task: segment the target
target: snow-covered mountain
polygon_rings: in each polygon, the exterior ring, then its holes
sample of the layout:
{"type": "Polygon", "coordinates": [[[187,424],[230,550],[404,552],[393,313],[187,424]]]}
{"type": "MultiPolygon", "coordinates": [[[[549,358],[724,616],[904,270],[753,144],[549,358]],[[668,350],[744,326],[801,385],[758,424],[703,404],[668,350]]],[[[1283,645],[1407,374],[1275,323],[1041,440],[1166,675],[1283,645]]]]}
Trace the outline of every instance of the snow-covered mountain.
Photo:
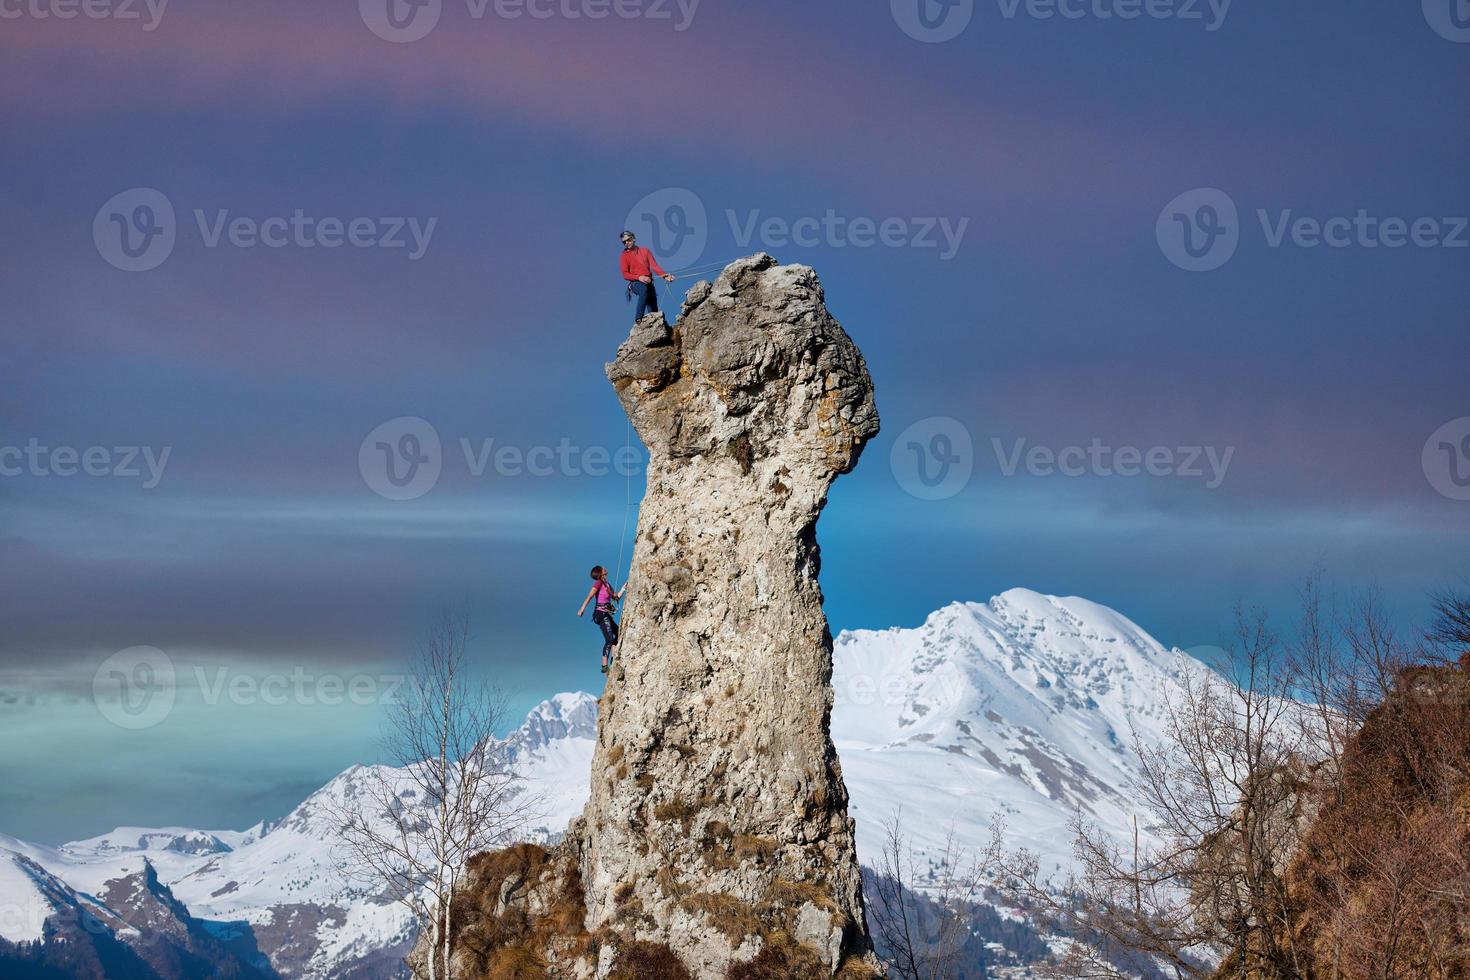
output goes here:
{"type": "Polygon", "coordinates": [[[1127,840],[1140,805],[1129,790],[1139,771],[1133,736],[1155,744],[1163,735],[1165,696],[1185,672],[1203,673],[1209,668],[1180,652],[1167,650],[1132,621],[1111,609],[1080,598],[1056,598],[1017,588],[984,603],[956,603],[932,613],[919,628],[843,632],[835,643],[833,733],[852,800],[861,860],[870,861],[883,848],[884,823],[901,804],[903,827],[920,850],[940,851],[952,826],[959,841],[976,850],[984,846],[995,814],[1003,815],[1009,846],[1027,846],[1053,867],[1071,864],[1069,822],[1077,812],[1127,840]]]}
{"type": "Polygon", "coordinates": [[[110,879],[96,894],[81,893],[32,858],[4,848],[0,851],[0,976],[101,977],[110,980],[154,980],[158,978],[231,977],[240,980],[268,980],[275,975],[266,956],[242,932],[199,920],[160,880],[153,866],[145,860],[138,871],[110,879]]]}
{"type": "MultiPolygon", "coordinates": [[[[857,823],[860,860],[875,864],[883,846],[884,823],[901,803],[904,827],[918,850],[939,853],[952,827],[962,846],[983,848],[995,814],[1005,815],[1009,844],[1033,849],[1054,866],[1070,862],[1067,822],[1077,810],[1126,839],[1139,804],[1127,791],[1138,770],[1131,735],[1151,740],[1161,735],[1163,694],[1187,671],[1205,671],[1198,662],[1162,646],[1126,617],[1095,603],[1014,589],[985,603],[957,603],[934,612],[919,628],[845,632],[835,642],[833,731],[857,823]]],[[[342,875],[336,842],[338,805],[392,770],[358,766],[341,773],[279,821],[240,832],[129,828],[52,849],[0,836],[0,903],[40,893],[70,895],[82,906],[119,891],[115,881],[153,874],[191,914],[219,935],[253,943],[282,977],[393,977],[411,937],[411,925],[401,908],[342,875]]],[[[545,814],[531,838],[554,838],[584,806],[596,732],[596,699],[582,693],[558,695],[534,708],[505,746],[545,814]]]]}
{"type": "MultiPolygon", "coordinates": [[[[344,803],[383,777],[393,779],[398,772],[388,767],[353,766],[313,793],[281,820],[239,832],[167,828],[120,828],[101,836],[52,848],[0,836],[0,904],[15,904],[27,911],[13,941],[35,941],[39,924],[67,906],[106,908],[102,895],[120,893],[129,882],[152,874],[203,924],[221,936],[258,949],[280,977],[375,978],[401,975],[400,963],[413,938],[413,925],[404,910],[385,896],[342,873],[338,818],[344,803]],[[61,896],[44,905],[36,894],[61,896]]],[[[587,694],[562,694],[537,706],[505,741],[506,753],[538,801],[539,820],[526,836],[546,840],[560,834],[585,800],[596,730],[596,699],[587,694]]],[[[108,925],[96,931],[126,941],[150,930],[131,926],[134,916],[118,911],[97,917],[108,925]]],[[[1,925],[0,937],[11,938],[1,925]]]]}

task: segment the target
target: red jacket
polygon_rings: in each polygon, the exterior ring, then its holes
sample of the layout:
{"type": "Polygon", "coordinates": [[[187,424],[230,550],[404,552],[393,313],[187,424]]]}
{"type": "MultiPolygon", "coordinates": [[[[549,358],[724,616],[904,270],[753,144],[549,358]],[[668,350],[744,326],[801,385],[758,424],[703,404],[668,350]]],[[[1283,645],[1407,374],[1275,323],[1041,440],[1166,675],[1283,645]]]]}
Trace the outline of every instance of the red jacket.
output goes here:
{"type": "Polygon", "coordinates": [[[627,281],[637,281],[642,277],[650,277],[654,274],[661,275],[666,275],[665,271],[659,266],[651,251],[645,247],[639,247],[632,249],[624,249],[621,254],[621,267],[623,278],[627,281]]]}

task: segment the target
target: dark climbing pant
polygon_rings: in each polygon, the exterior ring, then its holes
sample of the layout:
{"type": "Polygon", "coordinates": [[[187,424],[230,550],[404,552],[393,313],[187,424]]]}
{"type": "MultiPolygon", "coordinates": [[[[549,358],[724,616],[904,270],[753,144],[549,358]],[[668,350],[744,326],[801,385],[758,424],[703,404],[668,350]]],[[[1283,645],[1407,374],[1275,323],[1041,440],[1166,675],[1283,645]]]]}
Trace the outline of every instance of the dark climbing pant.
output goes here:
{"type": "Polygon", "coordinates": [[[601,630],[605,641],[602,655],[605,661],[610,658],[613,646],[619,642],[619,628],[610,611],[598,609],[594,612],[593,621],[601,630]]]}
{"type": "Polygon", "coordinates": [[[644,283],[635,281],[629,283],[630,295],[637,300],[635,316],[635,323],[649,313],[659,311],[657,287],[652,283],[644,283]]]}

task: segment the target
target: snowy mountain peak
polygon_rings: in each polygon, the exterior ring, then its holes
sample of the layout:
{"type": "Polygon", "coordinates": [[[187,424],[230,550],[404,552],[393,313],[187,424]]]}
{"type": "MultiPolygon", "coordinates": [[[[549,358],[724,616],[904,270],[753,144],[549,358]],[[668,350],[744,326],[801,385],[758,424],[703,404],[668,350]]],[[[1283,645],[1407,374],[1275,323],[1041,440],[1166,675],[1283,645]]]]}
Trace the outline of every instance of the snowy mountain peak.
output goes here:
{"type": "Polygon", "coordinates": [[[505,740],[513,759],[523,754],[536,753],[554,742],[564,739],[596,739],[597,699],[586,692],[560,693],[532,708],[524,723],[505,740]]]}
{"type": "Polygon", "coordinates": [[[1127,731],[1137,706],[1155,701],[1158,688],[1191,667],[1118,612],[1081,598],[1048,596],[1024,589],[1012,589],[984,603],[957,602],[935,611],[918,628],[844,632],[837,638],[835,682],[837,702],[879,699],[896,711],[848,715],[846,720],[863,722],[860,730],[838,732],[843,737],[878,738],[879,743],[960,734],[980,720],[1004,718],[1017,727],[1046,732],[1060,715],[1080,719],[1110,742],[1127,731]]]}
{"type": "Polygon", "coordinates": [[[1157,741],[1163,726],[1163,697],[1185,671],[1204,670],[1203,666],[1165,648],[1125,616],[1089,600],[1013,589],[982,603],[956,602],[933,612],[918,628],[844,632],[835,641],[833,734],[856,799],[864,797],[861,784],[871,777],[889,785],[911,783],[915,771],[939,789],[915,817],[936,828],[960,818],[985,824],[996,810],[1009,811],[1040,851],[1049,852],[1065,837],[1065,818],[1075,810],[1109,826],[1125,826],[1136,808],[1128,793],[1138,771],[1131,739],[1157,741]]]}
{"type": "Polygon", "coordinates": [[[227,852],[246,839],[248,835],[232,832],[211,832],[185,828],[153,828],[119,827],[106,834],[67,844],[64,849],[73,854],[96,855],[139,853],[166,851],[189,855],[203,855],[227,852]]]}

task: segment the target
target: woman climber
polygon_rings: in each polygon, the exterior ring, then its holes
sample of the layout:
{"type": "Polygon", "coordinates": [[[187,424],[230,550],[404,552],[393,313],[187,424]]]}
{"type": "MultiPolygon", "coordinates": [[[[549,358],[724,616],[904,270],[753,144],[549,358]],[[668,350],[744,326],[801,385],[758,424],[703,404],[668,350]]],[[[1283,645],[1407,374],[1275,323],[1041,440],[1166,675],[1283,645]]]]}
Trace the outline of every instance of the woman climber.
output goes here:
{"type": "Polygon", "coordinates": [[[590,575],[595,582],[576,614],[581,618],[589,604],[595,600],[593,620],[601,631],[604,639],[601,667],[602,673],[608,674],[611,657],[619,641],[619,627],[613,617],[616,603],[620,601],[627,588],[626,583],[620,592],[607,583],[607,573],[603,566],[593,566],[590,575]]]}

